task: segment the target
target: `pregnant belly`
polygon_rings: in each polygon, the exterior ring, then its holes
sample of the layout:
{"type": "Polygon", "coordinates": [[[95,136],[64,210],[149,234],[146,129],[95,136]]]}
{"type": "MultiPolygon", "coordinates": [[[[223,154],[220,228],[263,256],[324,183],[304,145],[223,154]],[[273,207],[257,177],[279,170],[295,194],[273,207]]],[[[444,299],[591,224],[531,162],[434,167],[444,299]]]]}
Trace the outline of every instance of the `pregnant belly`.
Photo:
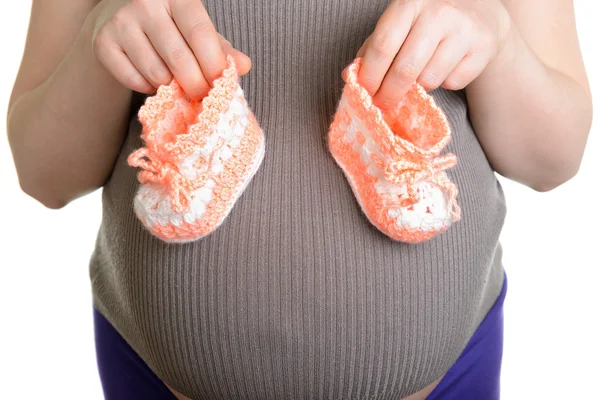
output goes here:
{"type": "Polygon", "coordinates": [[[449,366],[449,361],[461,351],[461,333],[455,338],[445,335],[441,326],[430,324],[422,310],[398,310],[398,300],[390,296],[395,289],[363,276],[352,284],[359,290],[347,291],[334,282],[327,293],[310,293],[306,287],[315,284],[307,281],[304,286],[289,275],[273,273],[270,283],[259,284],[249,275],[235,275],[223,271],[206,274],[207,283],[195,289],[204,295],[187,294],[185,285],[177,284],[177,275],[173,273],[167,294],[172,302],[167,309],[168,299],[147,302],[136,313],[135,320],[140,321],[139,334],[145,346],[142,356],[167,385],[193,399],[319,399],[334,398],[357,399],[424,399],[449,366]],[[358,283],[362,279],[369,283],[364,286],[358,283]],[[277,276],[280,284],[272,285],[277,276]]]}
{"type": "Polygon", "coordinates": [[[127,167],[126,156],[140,146],[139,125],[134,119],[111,178],[103,190],[103,222],[90,268],[95,303],[142,358],[167,385],[193,399],[388,399],[397,400],[422,391],[441,377],[458,357],[494,296],[500,291],[501,264],[490,264],[504,210],[497,196],[495,176],[486,168],[475,141],[464,142],[471,132],[456,126],[453,144],[472,149],[462,155],[459,182],[476,182],[485,188],[461,191],[464,219],[439,237],[417,245],[396,242],[381,233],[364,216],[342,172],[338,169],[322,141],[331,111],[315,106],[316,119],[290,112],[279,113],[258,112],[268,143],[264,162],[219,229],[195,243],[167,244],[152,236],[139,222],[131,206],[137,185],[135,169],[127,167]]]}
{"type": "MultiPolygon", "coordinates": [[[[220,229],[201,240],[183,245],[163,243],[144,230],[129,207],[115,207],[111,204],[128,204],[133,191],[106,190],[105,217],[90,270],[95,303],[148,365],[168,385],[191,399],[367,399],[371,398],[397,400],[413,395],[421,398],[456,360],[485,310],[482,301],[490,281],[489,252],[472,253],[470,257],[457,258],[454,243],[468,243],[477,232],[458,225],[438,239],[414,246],[395,242],[375,229],[361,213],[346,185],[323,187],[320,193],[337,201],[336,207],[313,207],[310,202],[291,195],[288,202],[276,201],[276,205],[259,201],[266,193],[273,199],[283,195],[286,184],[266,190],[269,174],[258,174],[220,229]],[[115,196],[127,196],[124,200],[112,201],[115,196]],[[469,239],[456,240],[461,234],[469,239]]],[[[320,199],[325,206],[333,200],[320,199]]]]}
{"type": "Polygon", "coordinates": [[[167,246],[156,252],[152,247],[133,246],[129,249],[143,249],[142,261],[112,270],[116,277],[104,272],[95,276],[93,286],[99,307],[143,359],[168,386],[192,399],[323,399],[330,398],[361,399],[376,398],[381,399],[424,398],[459,355],[467,341],[477,311],[476,302],[469,302],[469,297],[478,298],[459,268],[449,269],[433,279],[432,267],[416,270],[410,264],[364,263],[359,259],[353,261],[339,254],[337,260],[326,263],[307,263],[312,258],[291,258],[285,263],[276,263],[277,251],[264,254],[269,262],[256,263],[256,255],[245,247],[226,246],[229,237],[214,233],[211,252],[200,245],[180,248],[167,246]]]}
{"type": "MultiPolygon", "coordinates": [[[[402,398],[401,400],[425,400],[426,398],[433,390],[441,380],[443,378],[438,378],[436,381],[429,385],[424,389],[407,397],[402,398]]],[[[193,400],[178,392],[174,389],[167,385],[169,389],[175,396],[179,400],[193,400]]]]}

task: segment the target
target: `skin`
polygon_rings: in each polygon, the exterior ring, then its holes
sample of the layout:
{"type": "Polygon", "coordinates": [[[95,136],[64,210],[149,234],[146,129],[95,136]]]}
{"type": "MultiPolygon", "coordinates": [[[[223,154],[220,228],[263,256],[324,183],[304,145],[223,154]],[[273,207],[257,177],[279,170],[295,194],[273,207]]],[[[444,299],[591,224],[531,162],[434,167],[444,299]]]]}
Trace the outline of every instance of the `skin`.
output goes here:
{"type": "MultiPolygon", "coordinates": [[[[479,140],[493,168],[499,173],[539,191],[551,190],[569,180],[577,173],[590,129],[592,117],[591,94],[578,43],[572,0],[393,0],[381,17],[375,29],[356,54],[365,59],[358,80],[374,97],[375,104],[382,108],[392,107],[416,81],[429,90],[441,87],[452,90],[465,89],[469,106],[469,114],[479,140]]],[[[25,51],[9,104],[7,131],[22,190],[49,208],[58,208],[102,186],[110,174],[127,129],[131,90],[149,93],[176,76],[190,97],[201,98],[208,92],[211,83],[225,67],[225,54],[233,55],[241,75],[250,71],[251,61],[217,33],[199,0],[34,0],[25,51]]],[[[440,381],[441,377],[427,387],[403,400],[424,400],[440,381]]],[[[187,398],[172,390],[179,399],[187,398]]]]}
{"type": "Polygon", "coordinates": [[[30,23],[24,54],[10,99],[7,120],[7,133],[22,190],[51,209],[61,208],[71,201],[103,186],[111,172],[126,133],[132,90],[151,94],[159,84],[168,84],[174,75],[191,98],[201,98],[207,93],[213,80],[220,75],[226,64],[226,53],[234,57],[240,76],[251,69],[250,59],[217,34],[201,2],[196,0],[33,0],[30,23]]]}
{"type": "MultiPolygon", "coordinates": [[[[578,171],[591,126],[592,116],[591,94],[578,42],[572,0],[398,0],[392,1],[379,20],[375,29],[356,54],[365,59],[357,79],[373,96],[374,103],[383,109],[393,107],[416,81],[429,91],[440,86],[452,90],[465,89],[469,106],[469,115],[475,131],[492,167],[501,175],[540,191],[551,190],[571,179],[578,171]]],[[[346,69],[341,74],[345,80],[346,69]]]]}

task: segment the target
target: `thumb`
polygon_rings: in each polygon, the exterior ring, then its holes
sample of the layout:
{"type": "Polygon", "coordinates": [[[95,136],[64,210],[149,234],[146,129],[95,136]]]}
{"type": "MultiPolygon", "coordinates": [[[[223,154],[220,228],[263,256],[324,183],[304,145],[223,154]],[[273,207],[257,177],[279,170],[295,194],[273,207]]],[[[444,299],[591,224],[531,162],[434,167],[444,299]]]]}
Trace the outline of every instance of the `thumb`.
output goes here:
{"type": "Polygon", "coordinates": [[[246,55],[240,51],[234,48],[230,42],[221,36],[220,40],[223,51],[227,54],[232,56],[236,65],[238,75],[244,75],[250,71],[252,64],[250,58],[246,55]]]}

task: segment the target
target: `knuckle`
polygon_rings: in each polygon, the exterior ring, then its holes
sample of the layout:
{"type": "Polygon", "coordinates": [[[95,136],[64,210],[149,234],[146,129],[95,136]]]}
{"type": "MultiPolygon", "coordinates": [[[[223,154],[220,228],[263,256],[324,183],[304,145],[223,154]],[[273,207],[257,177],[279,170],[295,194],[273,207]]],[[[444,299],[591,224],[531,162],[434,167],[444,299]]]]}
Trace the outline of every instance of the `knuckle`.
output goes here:
{"type": "Polygon", "coordinates": [[[374,102],[385,108],[388,108],[393,105],[397,103],[400,99],[393,95],[388,93],[383,93],[376,95],[374,98],[374,102]]]}
{"type": "Polygon", "coordinates": [[[168,53],[169,61],[172,65],[176,65],[183,64],[188,57],[189,56],[187,48],[180,46],[174,46],[169,49],[168,53]]]}
{"type": "Polygon", "coordinates": [[[120,30],[119,37],[123,43],[135,43],[138,36],[139,30],[132,24],[127,24],[120,30]]]}
{"type": "Polygon", "coordinates": [[[358,78],[362,85],[369,93],[374,94],[378,89],[382,81],[382,77],[372,73],[364,73],[360,72],[358,78]]]}
{"type": "Polygon", "coordinates": [[[380,32],[374,33],[370,41],[371,43],[371,47],[376,56],[383,57],[390,56],[394,54],[393,38],[386,30],[381,30],[380,32]]]}
{"type": "Polygon", "coordinates": [[[375,92],[378,87],[379,81],[376,79],[372,77],[364,77],[363,80],[363,85],[366,90],[370,93],[371,93],[375,92]]]}
{"type": "Polygon", "coordinates": [[[123,82],[125,86],[133,90],[144,93],[149,89],[148,83],[138,74],[127,75],[123,78],[123,82]]]}
{"type": "Polygon", "coordinates": [[[418,71],[415,63],[409,60],[404,59],[394,63],[392,67],[392,73],[396,76],[400,78],[405,80],[409,80],[414,81],[418,76],[418,71]]]}
{"type": "Polygon", "coordinates": [[[463,40],[467,42],[472,42],[474,37],[476,37],[477,32],[476,31],[476,26],[474,22],[469,18],[465,18],[457,24],[456,34],[463,40]]]}
{"type": "Polygon", "coordinates": [[[421,86],[428,90],[432,90],[440,86],[441,81],[439,77],[435,74],[433,73],[424,73],[419,77],[418,82],[421,86]]]}
{"type": "Polygon", "coordinates": [[[171,74],[163,65],[159,64],[152,64],[148,69],[148,76],[154,85],[168,84],[171,78],[171,74]]]}
{"type": "Polygon", "coordinates": [[[92,44],[94,50],[97,55],[104,54],[108,48],[110,48],[112,40],[105,30],[101,30],[94,38],[92,44]]]}
{"type": "Polygon", "coordinates": [[[460,24],[461,28],[465,29],[467,32],[471,33],[471,34],[476,32],[477,30],[477,25],[475,21],[471,18],[467,17],[465,17],[461,19],[460,24]]]}
{"type": "Polygon", "coordinates": [[[416,13],[422,8],[423,4],[423,0],[394,0],[397,6],[401,7],[405,11],[411,11],[415,13],[416,13]]]}
{"type": "Polygon", "coordinates": [[[438,18],[454,18],[458,17],[459,11],[455,6],[446,1],[444,1],[437,5],[438,6],[434,9],[433,14],[438,18]]]}
{"type": "Polygon", "coordinates": [[[138,8],[142,9],[146,9],[152,5],[154,1],[150,0],[131,0],[131,3],[138,8]]]}
{"type": "Polygon", "coordinates": [[[190,25],[188,34],[189,32],[190,37],[203,36],[207,34],[210,30],[211,28],[210,24],[207,20],[203,19],[202,19],[194,21],[191,25],[190,25]]]}
{"type": "Polygon", "coordinates": [[[131,23],[132,19],[127,9],[125,8],[120,8],[120,9],[116,11],[113,15],[111,19],[112,24],[118,29],[121,30],[125,28],[131,23]]]}

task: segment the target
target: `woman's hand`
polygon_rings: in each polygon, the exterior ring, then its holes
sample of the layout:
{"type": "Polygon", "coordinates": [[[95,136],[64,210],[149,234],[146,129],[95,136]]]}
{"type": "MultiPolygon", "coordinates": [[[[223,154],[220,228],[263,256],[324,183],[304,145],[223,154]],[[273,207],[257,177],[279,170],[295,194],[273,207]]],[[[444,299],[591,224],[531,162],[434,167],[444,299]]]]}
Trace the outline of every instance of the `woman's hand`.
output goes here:
{"type": "MultiPolygon", "coordinates": [[[[381,16],[374,31],[367,39],[357,53],[357,57],[365,57],[357,79],[373,96],[374,103],[381,108],[393,107],[408,91],[415,81],[422,85],[426,90],[432,90],[440,86],[453,90],[462,89],[476,78],[499,52],[508,34],[510,23],[510,16],[500,0],[394,0],[381,16]]],[[[346,69],[342,75],[346,79],[346,69]]]]}
{"type": "Polygon", "coordinates": [[[174,75],[188,96],[195,99],[200,99],[208,93],[213,80],[217,78],[226,66],[226,54],[231,54],[234,58],[240,75],[247,73],[251,67],[251,62],[248,57],[236,49],[216,31],[201,1],[197,0],[103,0],[94,14],[95,24],[93,39],[93,49],[97,58],[119,83],[130,89],[144,93],[151,93],[162,84],[168,84],[174,75]]]}

